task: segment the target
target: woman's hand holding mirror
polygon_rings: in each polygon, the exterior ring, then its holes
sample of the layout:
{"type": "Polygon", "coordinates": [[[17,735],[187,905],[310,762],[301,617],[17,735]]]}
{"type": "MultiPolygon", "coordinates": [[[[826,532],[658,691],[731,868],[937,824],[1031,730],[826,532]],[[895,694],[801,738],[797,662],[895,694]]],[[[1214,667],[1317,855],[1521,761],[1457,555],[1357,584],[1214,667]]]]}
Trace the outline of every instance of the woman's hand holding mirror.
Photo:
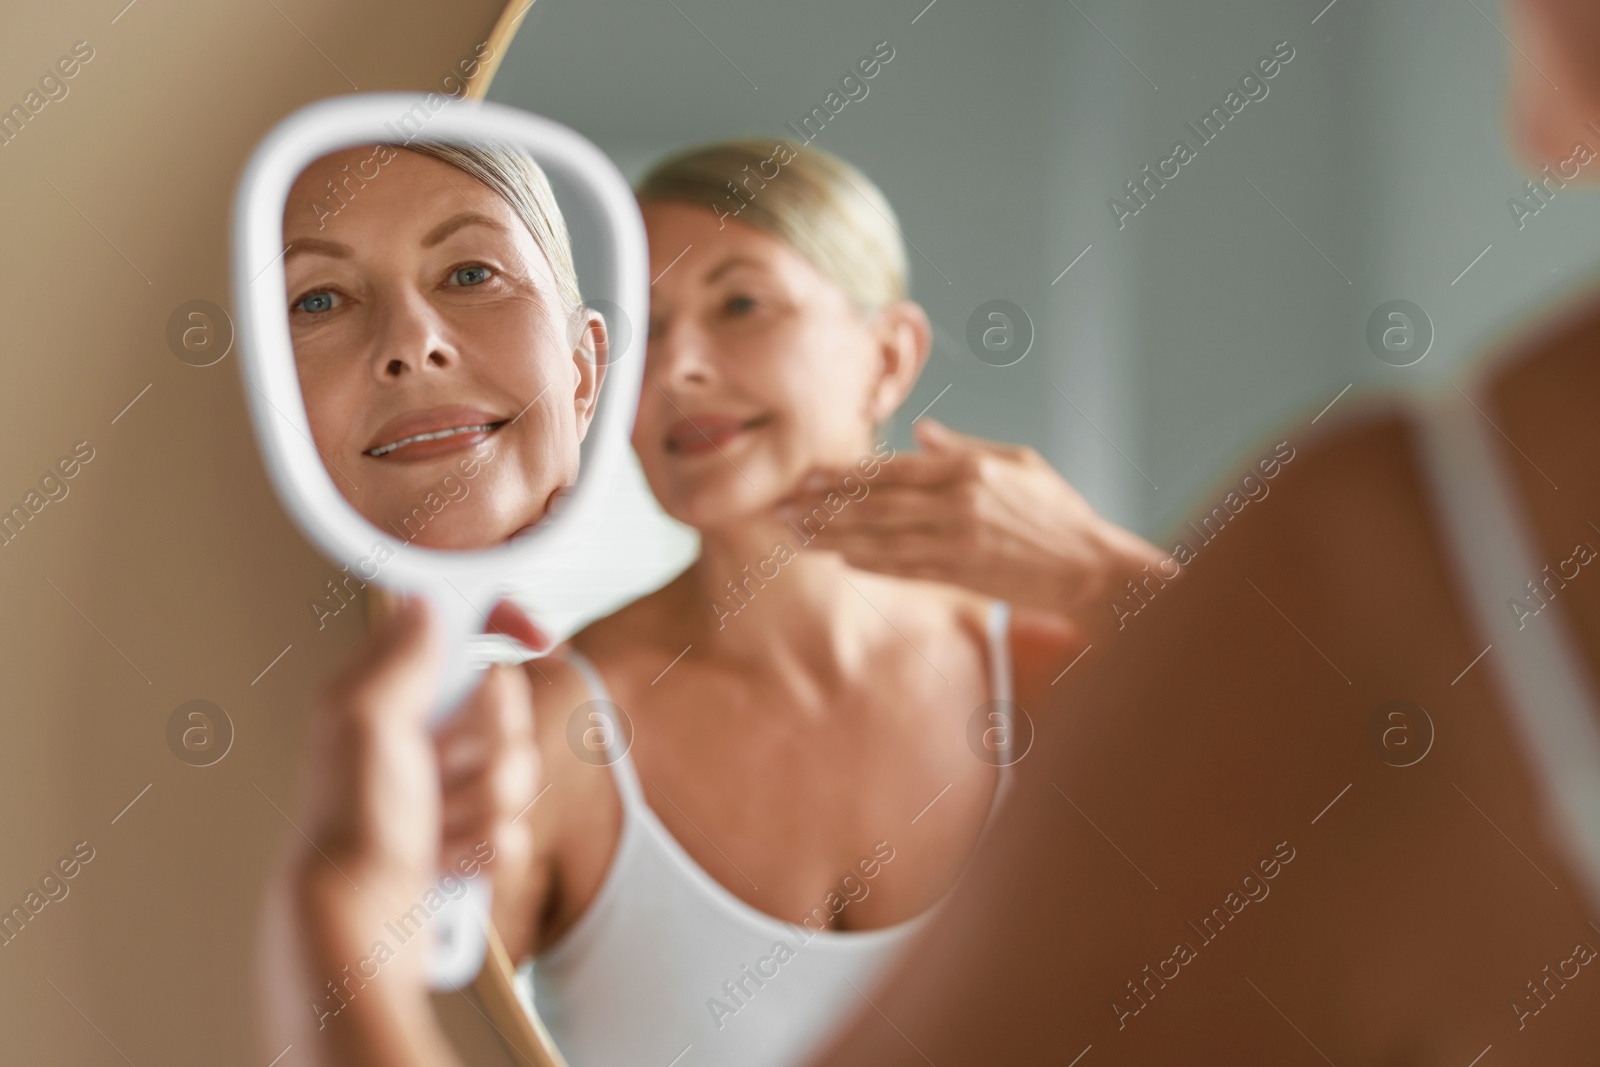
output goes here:
{"type": "Polygon", "coordinates": [[[423,953],[402,950],[375,960],[373,945],[394,940],[384,927],[425,896],[438,874],[440,801],[437,789],[417,788],[416,782],[437,781],[437,765],[426,725],[444,652],[440,627],[422,599],[413,597],[376,626],[341,675],[322,693],[312,714],[305,807],[294,820],[302,831],[268,890],[269,924],[263,931],[270,970],[265,988],[278,996],[270,1006],[274,1035],[310,1050],[325,1050],[328,1062],[432,1062],[441,1049],[426,1001],[423,953]]]}
{"type": "MultiPolygon", "coordinates": [[[[497,628],[516,642],[483,637],[492,608],[537,558],[577,538],[596,480],[605,481],[628,441],[643,360],[613,346],[605,317],[588,305],[611,308],[624,339],[644,316],[647,277],[642,220],[628,184],[606,156],[572,130],[513,108],[400,94],[370,94],[323,101],[291,115],[260,144],[241,181],[235,208],[234,283],[247,395],[266,466],[287,509],[314,542],[362,581],[428,598],[444,635],[442,663],[425,694],[436,730],[474,687],[503,709],[520,701],[501,674],[478,686],[480,668],[547,652],[553,642],[530,624],[497,628]]],[[[508,741],[509,719],[459,723],[438,739],[466,767],[451,782],[448,852],[459,852],[462,835],[488,834],[523,767],[474,761],[462,737],[485,729],[508,741]]],[[[484,960],[487,883],[469,879],[466,894],[431,919],[436,950],[428,975],[437,988],[457,988],[474,978],[484,960]]]]}

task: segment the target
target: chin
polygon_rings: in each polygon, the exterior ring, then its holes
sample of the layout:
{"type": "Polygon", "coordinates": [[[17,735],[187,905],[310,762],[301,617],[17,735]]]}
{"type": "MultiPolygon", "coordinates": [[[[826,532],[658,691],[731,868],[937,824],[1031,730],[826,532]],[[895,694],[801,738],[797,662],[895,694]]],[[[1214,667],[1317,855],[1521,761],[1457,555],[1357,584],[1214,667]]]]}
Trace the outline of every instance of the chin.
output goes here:
{"type": "MultiPolygon", "coordinates": [[[[767,512],[777,500],[770,493],[758,491],[745,484],[738,474],[730,471],[735,485],[726,484],[702,485],[677,491],[670,496],[671,506],[663,508],[673,519],[697,529],[704,529],[746,524],[767,512]]],[[[768,479],[756,479],[759,485],[768,479]]]]}

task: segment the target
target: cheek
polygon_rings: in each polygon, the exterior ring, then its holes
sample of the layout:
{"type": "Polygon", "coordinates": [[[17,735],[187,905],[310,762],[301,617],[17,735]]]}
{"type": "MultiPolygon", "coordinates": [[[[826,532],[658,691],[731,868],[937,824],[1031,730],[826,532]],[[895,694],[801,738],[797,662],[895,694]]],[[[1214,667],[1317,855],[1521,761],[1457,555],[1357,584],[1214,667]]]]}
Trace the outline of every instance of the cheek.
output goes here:
{"type": "Polygon", "coordinates": [[[339,359],[322,357],[300,363],[300,383],[314,442],[326,453],[356,454],[369,442],[363,436],[377,427],[371,425],[367,407],[373,400],[364,362],[353,359],[339,359]]]}
{"type": "Polygon", "coordinates": [[[781,385],[782,400],[798,439],[816,460],[852,455],[872,429],[869,412],[874,354],[868,339],[859,330],[836,328],[815,330],[802,349],[784,364],[781,385]]]}
{"type": "Polygon", "coordinates": [[[530,491],[541,490],[544,495],[557,486],[571,483],[578,477],[581,455],[581,445],[572,398],[568,393],[556,405],[548,405],[542,401],[529,408],[517,425],[519,432],[518,453],[508,457],[508,466],[515,466],[518,476],[530,491]]]}
{"type": "MultiPolygon", "coordinates": [[[[583,387],[583,378],[574,353],[558,324],[540,322],[533,327],[534,343],[521,342],[527,356],[503,372],[491,367],[487,372],[496,376],[492,383],[517,399],[517,409],[537,397],[542,397],[527,412],[543,411],[546,424],[560,422],[572,439],[568,445],[577,444],[577,394],[583,387]]],[[[603,377],[599,403],[607,397],[603,377]]]]}

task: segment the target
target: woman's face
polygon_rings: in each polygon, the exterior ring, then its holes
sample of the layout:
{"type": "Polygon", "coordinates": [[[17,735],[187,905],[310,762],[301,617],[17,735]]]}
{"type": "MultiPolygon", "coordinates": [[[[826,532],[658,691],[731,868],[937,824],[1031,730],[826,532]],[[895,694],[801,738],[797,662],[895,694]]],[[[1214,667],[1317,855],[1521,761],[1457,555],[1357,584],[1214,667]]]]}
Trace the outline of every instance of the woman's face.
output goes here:
{"type": "Polygon", "coordinates": [[[652,283],[646,371],[632,441],[654,494],[670,515],[702,530],[772,509],[814,466],[849,466],[872,450],[874,430],[908,395],[927,353],[928,322],[918,306],[903,300],[872,315],[860,314],[843,291],[782,240],[693,204],[663,202],[642,204],[648,239],[652,283]]]}
{"type": "Polygon", "coordinates": [[[293,186],[285,210],[286,273],[291,337],[313,438],[335,483],[362,515],[388,533],[427,547],[462,549],[496,545],[543,517],[554,496],[578,476],[579,446],[594,411],[604,355],[604,330],[593,315],[570,322],[548,261],[507,200],[468,174],[439,160],[402,149],[369,146],[332,153],[310,165],[293,186]]]}

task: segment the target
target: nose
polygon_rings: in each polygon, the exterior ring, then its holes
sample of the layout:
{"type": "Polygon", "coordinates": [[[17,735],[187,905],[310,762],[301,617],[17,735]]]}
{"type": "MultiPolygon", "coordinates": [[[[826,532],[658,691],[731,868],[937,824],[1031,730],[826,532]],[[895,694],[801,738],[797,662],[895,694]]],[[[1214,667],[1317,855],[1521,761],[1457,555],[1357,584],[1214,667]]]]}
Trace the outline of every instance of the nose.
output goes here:
{"type": "Polygon", "coordinates": [[[380,306],[377,336],[371,362],[372,374],[381,381],[394,383],[413,373],[448,370],[459,362],[460,353],[450,339],[439,314],[420,293],[402,289],[385,298],[380,306]]]}
{"type": "Polygon", "coordinates": [[[660,324],[649,341],[647,353],[647,366],[650,376],[658,386],[678,390],[703,386],[712,380],[714,366],[708,337],[691,317],[679,315],[660,324]]]}

